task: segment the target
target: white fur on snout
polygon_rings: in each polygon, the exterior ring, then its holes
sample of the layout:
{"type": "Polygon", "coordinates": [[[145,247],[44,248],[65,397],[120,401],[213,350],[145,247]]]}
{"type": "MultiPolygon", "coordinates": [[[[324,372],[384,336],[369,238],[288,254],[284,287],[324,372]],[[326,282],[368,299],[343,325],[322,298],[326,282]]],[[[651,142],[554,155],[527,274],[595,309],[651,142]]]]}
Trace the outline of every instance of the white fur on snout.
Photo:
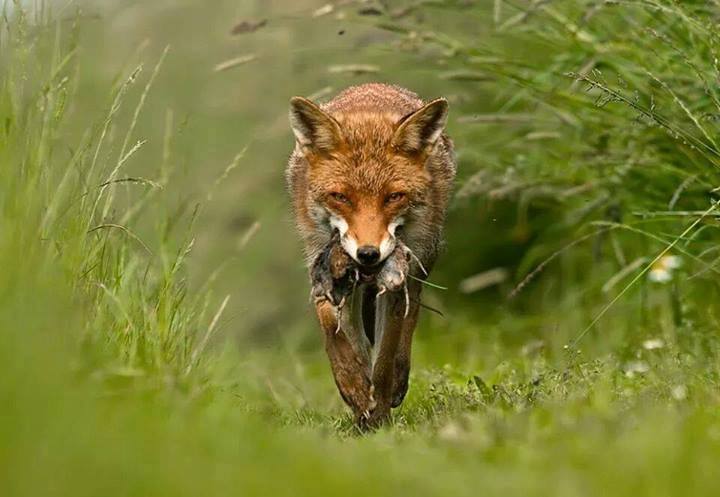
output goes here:
{"type": "Polygon", "coordinates": [[[341,244],[347,254],[351,256],[356,262],[360,263],[357,257],[358,244],[354,238],[348,234],[341,237],[341,244]]]}
{"type": "Polygon", "coordinates": [[[339,231],[341,244],[346,253],[352,257],[357,262],[359,262],[357,255],[358,243],[348,232],[349,226],[345,219],[336,215],[332,215],[330,218],[330,225],[339,231]]]}
{"type": "Polygon", "coordinates": [[[343,218],[336,215],[331,215],[329,220],[330,224],[333,228],[337,229],[341,237],[345,235],[349,228],[348,223],[343,218]]]}
{"type": "Polygon", "coordinates": [[[379,247],[380,251],[380,261],[385,260],[394,250],[396,245],[395,236],[388,233],[383,239],[379,247]]]}
{"type": "Polygon", "coordinates": [[[404,223],[404,219],[402,217],[398,217],[389,224],[387,230],[387,234],[383,239],[380,245],[380,261],[384,260],[394,251],[396,244],[396,240],[395,233],[396,229],[404,223]]]}

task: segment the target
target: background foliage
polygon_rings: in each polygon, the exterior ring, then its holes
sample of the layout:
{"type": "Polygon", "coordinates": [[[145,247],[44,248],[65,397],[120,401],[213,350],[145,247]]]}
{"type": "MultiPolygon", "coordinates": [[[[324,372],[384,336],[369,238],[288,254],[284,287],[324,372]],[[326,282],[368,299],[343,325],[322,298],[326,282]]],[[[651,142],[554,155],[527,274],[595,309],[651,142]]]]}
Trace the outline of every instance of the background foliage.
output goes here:
{"type": "Polygon", "coordinates": [[[716,2],[432,0],[428,1],[155,1],[43,3],[4,2],[0,40],[0,491],[4,495],[226,495],[449,494],[460,495],[716,495],[717,483],[712,477],[720,449],[718,343],[718,242],[720,79],[716,2]],[[446,250],[431,279],[448,290],[426,287],[424,301],[443,314],[425,313],[417,333],[410,395],[388,429],[358,437],[335,391],[307,298],[308,285],[283,183],[283,169],[292,144],[286,102],[296,93],[323,101],[348,85],[366,81],[392,82],[411,88],[427,99],[443,95],[451,101],[450,133],[458,148],[460,174],[448,221],[446,250]]]}

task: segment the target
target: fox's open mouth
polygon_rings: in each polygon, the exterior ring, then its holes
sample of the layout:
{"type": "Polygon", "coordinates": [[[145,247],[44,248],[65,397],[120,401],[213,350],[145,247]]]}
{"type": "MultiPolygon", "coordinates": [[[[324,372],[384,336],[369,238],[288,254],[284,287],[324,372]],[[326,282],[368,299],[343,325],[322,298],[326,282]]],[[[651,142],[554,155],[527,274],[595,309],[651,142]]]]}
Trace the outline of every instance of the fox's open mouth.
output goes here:
{"type": "Polygon", "coordinates": [[[368,273],[361,270],[359,272],[360,277],[360,281],[364,283],[368,283],[374,280],[376,275],[378,271],[374,271],[373,273],[368,273]]]}
{"type": "Polygon", "coordinates": [[[383,262],[382,261],[371,266],[358,265],[358,269],[361,281],[367,282],[372,281],[383,266],[383,262]]]}

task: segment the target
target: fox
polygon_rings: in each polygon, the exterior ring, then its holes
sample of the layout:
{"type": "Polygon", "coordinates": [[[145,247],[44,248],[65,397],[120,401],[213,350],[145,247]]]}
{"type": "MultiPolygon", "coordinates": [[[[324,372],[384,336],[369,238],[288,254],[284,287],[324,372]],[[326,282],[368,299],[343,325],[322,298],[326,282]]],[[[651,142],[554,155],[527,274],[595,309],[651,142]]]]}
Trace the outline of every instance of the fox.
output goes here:
{"type": "Polygon", "coordinates": [[[303,244],[310,275],[314,308],[324,337],[325,349],[339,394],[354,414],[356,424],[361,428],[376,428],[389,421],[392,409],[400,406],[408,392],[412,341],[418,318],[422,285],[432,269],[442,246],[445,218],[457,168],[453,142],[445,132],[449,106],[445,97],[424,102],[417,94],[400,86],[376,83],[349,87],[322,105],[301,96],[290,99],[289,119],[295,142],[285,174],[297,228],[303,244]]]}

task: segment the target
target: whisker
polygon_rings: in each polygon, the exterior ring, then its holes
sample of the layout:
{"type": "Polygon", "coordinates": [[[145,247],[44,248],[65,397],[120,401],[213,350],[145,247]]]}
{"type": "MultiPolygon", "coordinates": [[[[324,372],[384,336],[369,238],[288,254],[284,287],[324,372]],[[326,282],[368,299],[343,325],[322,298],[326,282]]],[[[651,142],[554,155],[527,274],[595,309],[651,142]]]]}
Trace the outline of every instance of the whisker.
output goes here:
{"type": "Polygon", "coordinates": [[[421,261],[407,245],[404,246],[407,251],[416,262],[423,273],[426,277],[429,276],[429,273],[424,266],[421,261]]]}
{"type": "Polygon", "coordinates": [[[419,305],[420,307],[430,311],[444,318],[445,316],[443,312],[438,309],[428,305],[418,300],[412,299],[411,300],[411,301],[419,305]]]}
{"type": "Polygon", "coordinates": [[[407,280],[406,280],[403,286],[405,298],[405,308],[404,319],[408,318],[409,312],[410,300],[408,287],[407,284],[407,280]]]}

